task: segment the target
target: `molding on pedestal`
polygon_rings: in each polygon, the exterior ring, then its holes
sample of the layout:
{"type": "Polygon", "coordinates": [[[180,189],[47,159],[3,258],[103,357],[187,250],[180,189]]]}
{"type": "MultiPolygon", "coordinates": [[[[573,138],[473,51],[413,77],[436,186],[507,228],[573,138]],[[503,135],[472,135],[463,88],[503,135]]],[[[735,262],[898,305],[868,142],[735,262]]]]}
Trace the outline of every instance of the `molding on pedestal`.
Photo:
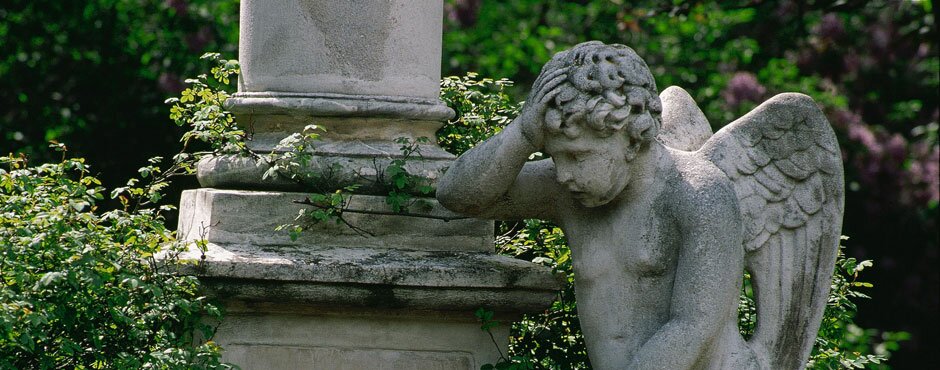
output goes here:
{"type": "Polygon", "coordinates": [[[251,92],[238,92],[226,101],[226,107],[237,116],[242,115],[302,115],[322,117],[380,117],[418,120],[441,121],[454,117],[455,112],[438,99],[428,99],[412,97],[372,95],[354,95],[323,93],[251,92]]]}
{"type": "MultiPolygon", "coordinates": [[[[295,222],[299,210],[311,207],[295,203],[306,198],[306,193],[228,190],[202,188],[184,191],[181,198],[178,238],[185,241],[202,240],[221,245],[251,245],[260,249],[300,248],[313,249],[345,247],[453,252],[491,252],[493,248],[493,222],[477,219],[459,219],[448,221],[423,217],[408,217],[395,214],[382,196],[352,195],[346,207],[352,209],[385,214],[372,214],[348,212],[343,216],[346,221],[363,231],[354,230],[343,224],[331,220],[309,225],[309,229],[302,233],[296,241],[291,240],[287,231],[275,231],[276,226],[295,222]]],[[[408,210],[414,214],[442,218],[459,216],[444,208],[433,198],[419,198],[408,210]]]]}
{"type": "MultiPolygon", "coordinates": [[[[318,151],[312,155],[304,172],[322,174],[316,189],[321,192],[337,190],[352,185],[358,185],[357,193],[368,194],[387,194],[388,190],[387,180],[379,179],[392,161],[402,157],[399,149],[396,154],[379,155],[366,153],[358,155],[329,153],[318,151]]],[[[263,179],[263,175],[271,166],[268,161],[244,155],[220,155],[204,157],[197,165],[197,179],[202,187],[211,188],[242,189],[258,189],[292,191],[310,190],[311,186],[304,186],[288,179],[276,176],[263,179]]],[[[421,147],[422,156],[408,159],[404,167],[411,175],[427,180],[427,184],[434,189],[445,168],[452,164],[453,160],[449,154],[437,155],[442,151],[439,147],[427,145],[421,147]],[[426,158],[422,153],[430,153],[426,158]]],[[[391,146],[400,144],[377,143],[372,145],[361,143],[347,143],[347,147],[356,145],[378,153],[383,149],[393,150],[391,146]]]]}
{"type": "Polygon", "coordinates": [[[198,251],[191,251],[180,257],[200,262],[193,265],[184,265],[184,272],[198,275],[209,295],[220,299],[259,303],[302,304],[309,306],[415,310],[472,312],[481,307],[505,313],[532,313],[541,311],[553,300],[561,286],[561,280],[540,265],[490,253],[413,251],[364,248],[332,248],[310,249],[299,247],[260,248],[253,245],[226,245],[210,244],[204,256],[198,251]]]}

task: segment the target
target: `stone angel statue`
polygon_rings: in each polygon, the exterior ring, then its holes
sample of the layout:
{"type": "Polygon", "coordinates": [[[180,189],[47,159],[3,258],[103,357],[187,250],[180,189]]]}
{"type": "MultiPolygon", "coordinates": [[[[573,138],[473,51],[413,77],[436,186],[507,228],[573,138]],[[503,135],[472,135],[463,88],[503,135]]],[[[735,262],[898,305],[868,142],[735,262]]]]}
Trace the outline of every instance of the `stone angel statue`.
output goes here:
{"type": "Polygon", "coordinates": [[[464,214],[493,219],[543,218],[556,222],[565,231],[572,251],[578,312],[591,362],[595,369],[795,369],[804,367],[814,342],[825,306],[839,241],[843,209],[843,173],[839,147],[828,121],[810,97],[793,93],[777,95],[713,135],[706,118],[683,89],[672,87],[659,94],[648,66],[630,47],[588,41],[555,55],[542,70],[519,117],[498,134],[459,157],[439,183],[437,197],[444,206],[464,214]],[[757,325],[754,335],[746,341],[738,331],[737,308],[745,269],[751,274],[757,305],[757,325]],[[548,153],[550,159],[527,161],[532,152],[548,153]]]}

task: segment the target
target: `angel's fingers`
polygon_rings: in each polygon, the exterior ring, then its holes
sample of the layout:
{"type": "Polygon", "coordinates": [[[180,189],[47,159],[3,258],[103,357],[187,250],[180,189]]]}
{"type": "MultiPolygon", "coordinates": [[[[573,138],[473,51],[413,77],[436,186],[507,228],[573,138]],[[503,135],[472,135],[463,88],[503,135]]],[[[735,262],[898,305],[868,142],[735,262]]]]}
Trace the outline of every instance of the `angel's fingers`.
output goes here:
{"type": "Polygon", "coordinates": [[[547,107],[547,103],[551,101],[560,91],[559,89],[553,89],[542,96],[538,101],[539,105],[543,107],[547,107]]]}
{"type": "Polygon", "coordinates": [[[536,95],[534,100],[542,102],[547,94],[552,93],[556,91],[556,87],[567,79],[567,75],[563,74],[556,76],[552,79],[545,83],[540,89],[536,91],[536,95]]]}
{"type": "Polygon", "coordinates": [[[566,73],[572,67],[563,67],[550,72],[549,74],[540,75],[536,82],[533,85],[533,91],[540,91],[544,89],[544,85],[547,81],[551,81],[558,76],[566,73]]]}

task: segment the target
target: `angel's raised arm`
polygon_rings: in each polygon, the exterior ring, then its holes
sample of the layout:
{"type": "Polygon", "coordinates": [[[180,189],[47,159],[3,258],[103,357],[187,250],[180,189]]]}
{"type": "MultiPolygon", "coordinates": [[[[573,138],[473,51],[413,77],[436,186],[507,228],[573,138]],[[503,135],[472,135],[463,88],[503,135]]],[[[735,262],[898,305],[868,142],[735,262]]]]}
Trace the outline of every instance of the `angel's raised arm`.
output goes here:
{"type": "Polygon", "coordinates": [[[526,162],[529,156],[537,150],[523,135],[518,124],[513,123],[498,134],[475,147],[461,156],[448,170],[438,184],[437,197],[442,205],[454,211],[478,217],[494,219],[555,218],[555,202],[560,194],[560,188],[555,181],[554,166],[551,160],[543,160],[532,162],[526,162]]]}
{"type": "Polygon", "coordinates": [[[544,138],[544,119],[547,105],[559,91],[555,88],[566,79],[567,67],[543,71],[536,81],[519,117],[498,134],[461,155],[448,170],[438,184],[437,197],[441,204],[454,211],[478,217],[497,219],[555,218],[555,202],[563,192],[555,180],[554,164],[550,159],[527,163],[529,156],[542,149],[544,138]]]}

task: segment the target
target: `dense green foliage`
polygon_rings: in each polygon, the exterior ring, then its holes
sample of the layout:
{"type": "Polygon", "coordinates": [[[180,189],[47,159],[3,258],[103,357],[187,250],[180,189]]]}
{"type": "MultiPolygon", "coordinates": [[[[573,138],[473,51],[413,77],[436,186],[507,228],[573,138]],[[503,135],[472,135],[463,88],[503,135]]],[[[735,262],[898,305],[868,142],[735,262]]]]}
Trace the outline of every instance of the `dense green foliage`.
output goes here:
{"type": "Polygon", "coordinates": [[[69,143],[72,155],[84,157],[101,172],[100,179],[108,186],[117,186],[135,173],[138,166],[151,156],[172,154],[182,131],[166,124],[166,108],[161,104],[167,96],[179,93],[184,87],[183,76],[192,76],[208,68],[197,58],[206,49],[234,53],[237,39],[238,2],[209,0],[101,0],[79,1],[37,0],[4,0],[0,6],[0,155],[12,152],[24,153],[34,161],[52,161],[57,159],[46,150],[47,140],[69,143]]]}
{"type": "MultiPolygon", "coordinates": [[[[175,274],[176,253],[182,249],[175,241],[173,232],[165,227],[162,214],[173,207],[140,207],[158,197],[159,190],[150,186],[126,188],[113,193],[127,201],[127,209],[101,212],[96,204],[106,196],[99,180],[89,174],[89,166],[81,159],[64,158],[61,162],[28,167],[24,158],[9,156],[0,160],[0,203],[0,301],[0,368],[44,369],[59,368],[146,368],[169,369],[220,368],[218,346],[199,338],[212,338],[214,327],[205,320],[220,317],[220,311],[198,294],[196,277],[175,274]]],[[[142,168],[144,176],[157,176],[155,166],[142,168]]]]}
{"type": "Polygon", "coordinates": [[[149,368],[164,369],[231,368],[220,362],[221,348],[210,341],[222,312],[200,295],[196,277],[179,274],[178,266],[199,261],[181,260],[178,254],[187,248],[175,239],[175,233],[166,227],[165,214],[174,212],[175,206],[162,205],[171,177],[194,174],[195,162],[205,154],[244,149],[244,133],[236,128],[230,114],[220,106],[228,98],[229,76],[238,73],[238,62],[220,59],[218,53],[203,56],[213,64],[210,77],[206,75],[187,81],[190,85],[174,103],[170,114],[177,124],[189,128],[182,136],[183,149],[168,162],[161,157],[150,158],[148,165],[138,169],[138,175],[109,193],[122,206],[106,211],[98,207],[106,193],[100,180],[90,175],[84,159],[67,158],[64,144],[51,145],[63,156],[60,162],[29,167],[26,156],[9,156],[0,160],[9,169],[0,169],[0,275],[5,283],[0,289],[0,368],[149,368]],[[207,146],[210,151],[191,151],[191,142],[207,146]]]}

